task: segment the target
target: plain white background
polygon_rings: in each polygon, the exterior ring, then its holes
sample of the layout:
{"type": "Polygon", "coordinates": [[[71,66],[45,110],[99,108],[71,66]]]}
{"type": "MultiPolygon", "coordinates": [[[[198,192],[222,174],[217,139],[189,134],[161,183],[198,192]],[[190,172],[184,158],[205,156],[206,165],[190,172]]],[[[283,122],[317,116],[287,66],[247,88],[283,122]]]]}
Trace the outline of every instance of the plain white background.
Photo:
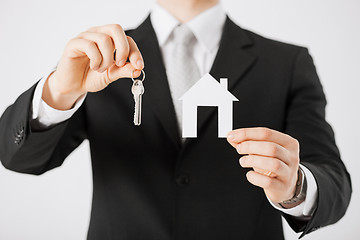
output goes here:
{"type": "MultiPolygon", "coordinates": [[[[243,27],[272,38],[308,47],[313,56],[328,99],[327,118],[336,131],[336,139],[344,161],[352,177],[353,189],[352,201],[344,218],[334,225],[323,228],[303,238],[304,240],[325,239],[359,239],[360,201],[359,153],[360,119],[359,107],[360,57],[360,2],[356,0],[305,0],[301,1],[281,0],[223,0],[222,4],[232,19],[243,27]]],[[[21,1],[2,0],[0,10],[0,109],[1,113],[24,91],[55,66],[67,41],[91,26],[112,23],[118,23],[127,28],[135,27],[147,16],[154,0],[77,0],[49,1],[45,0],[21,1]]],[[[85,239],[89,220],[92,190],[90,157],[88,145],[85,141],[65,162],[62,167],[51,171],[41,176],[34,176],[15,173],[0,167],[0,240],[6,240],[61,240],[65,239],[76,240],[85,239]]],[[[284,231],[287,239],[296,239],[299,234],[295,234],[284,222],[284,231]]]]}

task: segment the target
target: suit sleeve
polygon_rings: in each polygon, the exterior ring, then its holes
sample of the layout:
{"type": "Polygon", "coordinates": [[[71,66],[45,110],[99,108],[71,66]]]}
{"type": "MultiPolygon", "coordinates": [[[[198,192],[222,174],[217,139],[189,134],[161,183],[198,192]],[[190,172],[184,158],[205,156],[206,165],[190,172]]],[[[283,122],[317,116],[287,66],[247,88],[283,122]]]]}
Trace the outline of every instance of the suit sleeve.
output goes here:
{"type": "Polygon", "coordinates": [[[352,190],[350,177],[340,157],[339,151],[336,145],[333,131],[331,127],[325,120],[325,113],[326,99],[312,59],[306,48],[301,48],[298,53],[294,64],[293,77],[288,101],[286,123],[286,133],[296,138],[300,144],[300,162],[311,171],[315,178],[318,189],[318,193],[316,206],[316,210],[309,221],[300,221],[295,218],[285,214],[283,215],[295,232],[303,232],[300,238],[306,234],[311,232],[321,227],[337,222],[346,212],[350,199],[352,190]]]}
{"type": "Polygon", "coordinates": [[[14,104],[7,108],[0,119],[0,159],[5,168],[18,172],[38,175],[61,165],[66,157],[86,138],[85,111],[85,106],[80,107],[78,111],[68,120],[55,125],[49,128],[43,129],[37,127],[36,120],[32,120],[31,108],[33,95],[36,85],[34,85],[17,99],[14,104]]]}

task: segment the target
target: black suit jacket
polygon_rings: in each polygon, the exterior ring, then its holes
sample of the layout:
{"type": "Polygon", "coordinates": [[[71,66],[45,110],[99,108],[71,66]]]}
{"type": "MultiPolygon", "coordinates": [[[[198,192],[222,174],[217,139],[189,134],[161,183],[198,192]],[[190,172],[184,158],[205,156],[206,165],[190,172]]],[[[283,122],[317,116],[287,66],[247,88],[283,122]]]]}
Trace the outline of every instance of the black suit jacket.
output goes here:
{"type": "MultiPolygon", "coordinates": [[[[143,119],[141,127],[133,126],[133,98],[130,91],[132,80],[122,78],[99,93],[89,93],[84,103],[71,119],[44,131],[37,130],[31,122],[31,102],[35,86],[24,93],[5,112],[0,121],[0,158],[5,168],[24,173],[41,174],[62,164],[64,160],[85,138],[90,142],[93,172],[93,200],[88,239],[152,239],[156,240],[241,239],[283,239],[281,213],[270,205],[262,189],[254,186],[247,181],[245,175],[247,170],[240,167],[238,163],[239,156],[226,140],[217,138],[217,111],[211,108],[199,108],[198,137],[181,142],[164,66],[156,36],[148,17],[138,28],[127,32],[137,43],[143,55],[146,67],[145,93],[143,97],[143,119]]],[[[229,78],[229,89],[240,101],[234,103],[234,129],[249,127],[262,126],[284,132],[299,140],[301,148],[301,163],[311,170],[316,179],[319,191],[317,208],[312,218],[305,223],[285,215],[292,228],[305,234],[318,228],[335,222],[345,214],[351,194],[350,178],[341,160],[334,139],[333,131],[325,120],[325,109],[326,101],[312,60],[306,49],[270,40],[242,29],[227,18],[218,53],[210,73],[218,80],[221,76],[229,78]]]]}

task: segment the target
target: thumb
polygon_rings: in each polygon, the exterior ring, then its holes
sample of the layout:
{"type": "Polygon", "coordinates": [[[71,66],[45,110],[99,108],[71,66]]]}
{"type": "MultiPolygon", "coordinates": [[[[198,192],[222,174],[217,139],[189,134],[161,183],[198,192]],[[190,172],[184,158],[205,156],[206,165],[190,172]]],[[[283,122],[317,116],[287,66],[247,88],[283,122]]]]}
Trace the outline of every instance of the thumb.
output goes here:
{"type": "Polygon", "coordinates": [[[110,82],[113,82],[121,78],[132,78],[130,77],[136,78],[140,76],[141,74],[141,69],[135,69],[131,63],[126,63],[124,66],[120,67],[114,64],[113,66],[108,69],[108,77],[110,82]]]}

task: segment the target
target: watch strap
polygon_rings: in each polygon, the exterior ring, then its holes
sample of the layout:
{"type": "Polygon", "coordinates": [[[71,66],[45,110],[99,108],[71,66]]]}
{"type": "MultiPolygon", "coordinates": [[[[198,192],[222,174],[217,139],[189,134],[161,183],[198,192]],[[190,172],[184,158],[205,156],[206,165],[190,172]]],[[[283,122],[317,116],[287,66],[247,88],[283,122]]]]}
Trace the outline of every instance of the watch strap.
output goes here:
{"type": "Polygon", "coordinates": [[[304,200],[306,197],[307,184],[305,174],[303,170],[299,166],[298,173],[298,178],[296,184],[295,192],[294,196],[290,199],[284,201],[278,204],[284,208],[295,207],[293,206],[288,206],[290,205],[294,205],[294,204],[304,200]]]}

